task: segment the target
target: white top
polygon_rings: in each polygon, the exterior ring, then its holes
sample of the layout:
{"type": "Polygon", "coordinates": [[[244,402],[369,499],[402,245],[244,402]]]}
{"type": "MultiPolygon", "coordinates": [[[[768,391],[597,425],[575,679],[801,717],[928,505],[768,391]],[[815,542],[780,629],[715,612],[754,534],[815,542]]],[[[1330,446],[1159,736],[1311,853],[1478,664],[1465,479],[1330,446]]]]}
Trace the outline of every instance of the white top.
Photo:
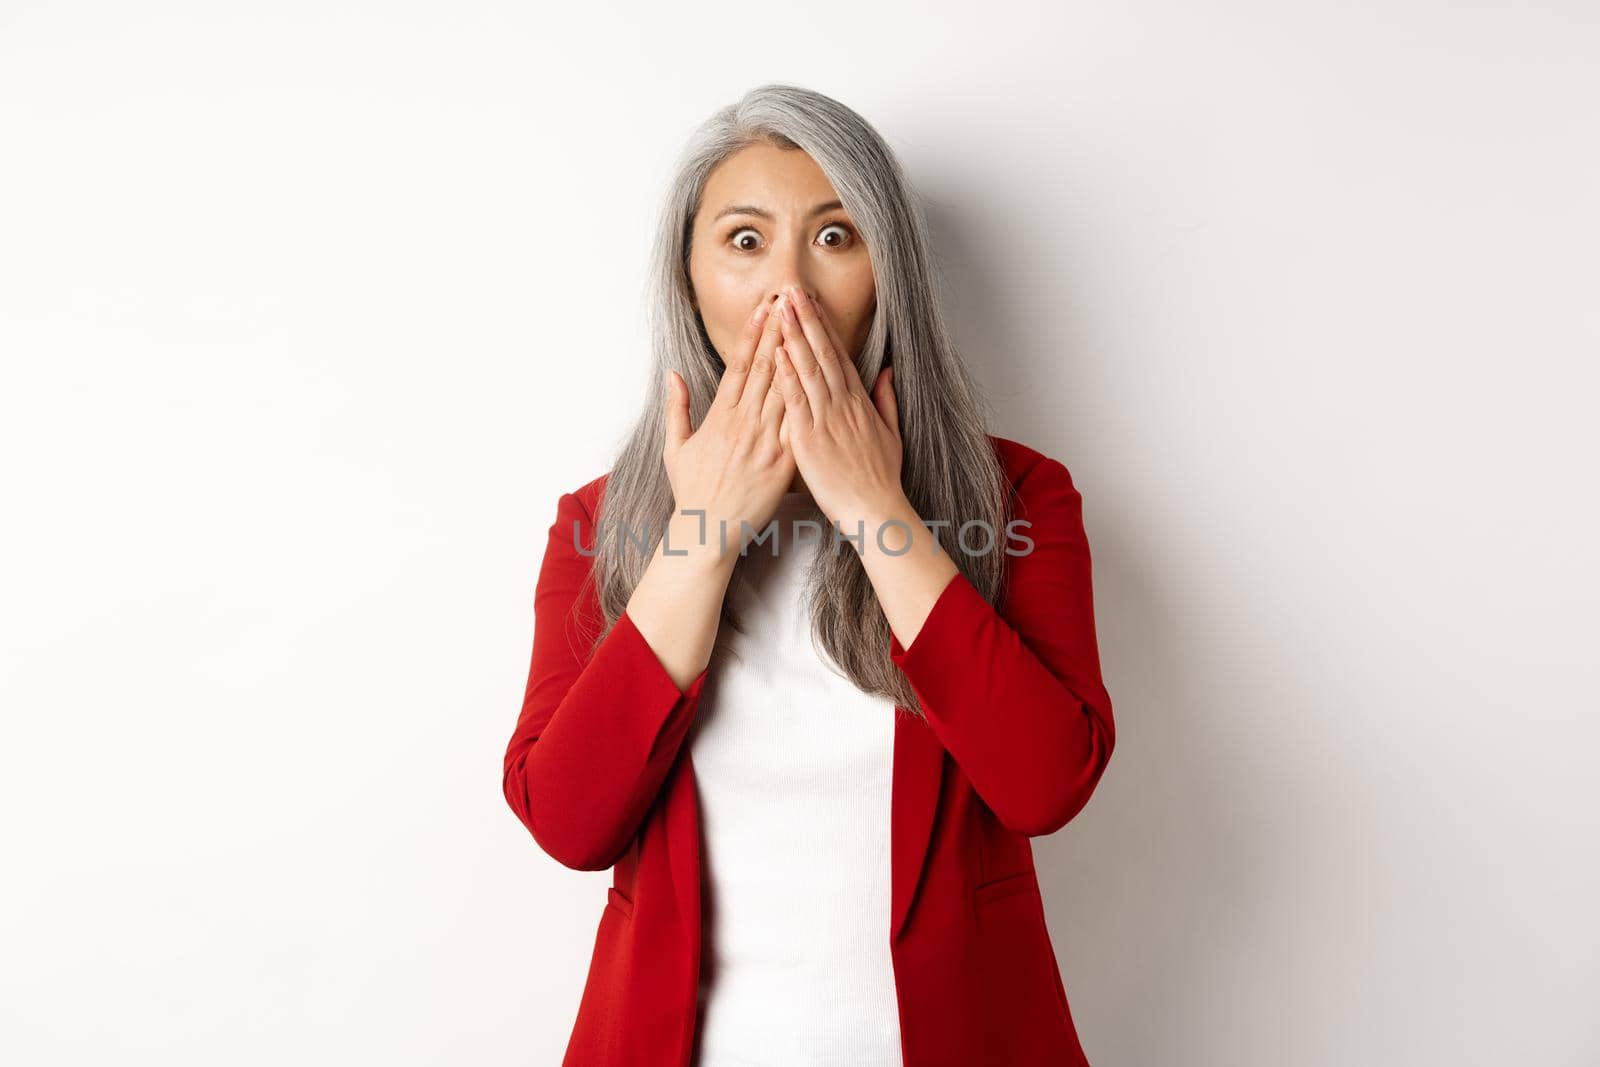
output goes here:
{"type": "Polygon", "coordinates": [[[809,515],[810,494],[788,493],[776,513],[778,554],[772,557],[772,540],[747,547],[746,576],[732,590],[746,634],[723,628],[737,657],[714,653],[689,735],[703,827],[703,943],[696,1067],[899,1067],[902,1063],[898,1010],[890,946],[890,814],[895,706],[890,699],[861,693],[813,643],[802,581],[817,552],[830,550],[831,528],[802,527],[800,535],[814,543],[797,545],[791,521],[809,515]]]}

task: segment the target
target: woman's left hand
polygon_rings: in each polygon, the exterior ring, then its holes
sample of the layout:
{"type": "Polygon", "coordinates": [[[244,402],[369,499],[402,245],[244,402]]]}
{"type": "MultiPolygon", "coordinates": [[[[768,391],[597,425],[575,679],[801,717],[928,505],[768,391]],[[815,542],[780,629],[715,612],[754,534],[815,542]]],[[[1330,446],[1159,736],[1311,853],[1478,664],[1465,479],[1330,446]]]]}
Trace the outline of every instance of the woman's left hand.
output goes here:
{"type": "Polygon", "coordinates": [[[902,446],[891,367],[884,367],[869,395],[853,361],[819,307],[799,287],[790,287],[782,324],[783,340],[773,387],[785,398],[785,434],[802,480],[824,514],[850,534],[858,521],[871,520],[897,510],[906,503],[901,480],[902,446]]]}

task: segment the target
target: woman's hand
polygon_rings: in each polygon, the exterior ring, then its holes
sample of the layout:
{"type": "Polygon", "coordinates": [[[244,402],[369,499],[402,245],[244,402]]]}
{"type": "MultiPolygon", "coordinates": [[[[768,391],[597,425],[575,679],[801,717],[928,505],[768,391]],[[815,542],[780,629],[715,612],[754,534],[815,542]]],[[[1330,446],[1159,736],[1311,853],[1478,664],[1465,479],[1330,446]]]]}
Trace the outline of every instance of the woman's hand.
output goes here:
{"type": "Polygon", "coordinates": [[[797,287],[791,287],[792,307],[773,317],[782,319],[782,343],[774,388],[783,396],[786,409],[783,433],[801,476],[823,513],[850,534],[858,522],[899,511],[906,502],[901,482],[902,445],[890,367],[882,369],[869,396],[850,355],[820,309],[797,287]]]}
{"type": "Polygon", "coordinates": [[[779,442],[779,429],[785,413],[783,398],[771,389],[782,315],[775,312],[783,297],[774,302],[762,302],[747,321],[728,360],[716,394],[700,426],[691,432],[688,390],[676,372],[668,371],[664,461],[676,504],[668,535],[673,551],[692,547],[682,541],[685,532],[696,547],[709,544],[720,558],[723,545],[735,551],[744,546],[740,521],[746,521],[756,533],[770,520],[796,472],[795,459],[779,442]],[[706,511],[704,516],[682,516],[685,509],[706,511]]]}

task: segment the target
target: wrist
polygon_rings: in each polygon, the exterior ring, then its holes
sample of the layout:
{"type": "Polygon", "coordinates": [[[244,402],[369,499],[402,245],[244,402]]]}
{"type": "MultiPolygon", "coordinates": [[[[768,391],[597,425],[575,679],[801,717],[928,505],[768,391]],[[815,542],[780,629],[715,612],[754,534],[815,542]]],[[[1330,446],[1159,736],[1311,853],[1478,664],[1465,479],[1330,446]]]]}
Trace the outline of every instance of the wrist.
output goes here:
{"type": "Polygon", "coordinates": [[[886,525],[896,522],[920,525],[920,517],[903,492],[895,492],[867,502],[852,512],[865,522],[867,531],[875,535],[878,530],[886,525]]]}
{"type": "Polygon", "coordinates": [[[725,528],[720,522],[699,511],[687,513],[675,511],[663,528],[663,537],[656,550],[656,556],[673,559],[697,570],[708,572],[731,571],[735,563],[740,545],[738,529],[725,528]]]}
{"type": "Polygon", "coordinates": [[[898,499],[883,498],[865,505],[850,508],[832,523],[843,531],[843,535],[852,539],[858,552],[865,556],[902,554],[914,546],[928,544],[931,539],[929,532],[914,508],[902,494],[898,499]]]}

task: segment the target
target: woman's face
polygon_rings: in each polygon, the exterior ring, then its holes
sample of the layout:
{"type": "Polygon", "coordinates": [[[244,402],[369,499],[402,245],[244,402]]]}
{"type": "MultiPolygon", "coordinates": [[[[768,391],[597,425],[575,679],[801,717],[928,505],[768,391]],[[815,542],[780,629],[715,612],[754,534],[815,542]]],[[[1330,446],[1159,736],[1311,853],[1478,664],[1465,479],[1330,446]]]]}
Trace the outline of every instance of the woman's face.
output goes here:
{"type": "Polygon", "coordinates": [[[689,271],[693,299],[714,347],[725,363],[754,307],[791,284],[800,287],[824,312],[854,359],[864,345],[876,306],[875,282],[869,252],[820,167],[803,151],[755,143],[726,158],[710,174],[693,224],[689,271]]]}

